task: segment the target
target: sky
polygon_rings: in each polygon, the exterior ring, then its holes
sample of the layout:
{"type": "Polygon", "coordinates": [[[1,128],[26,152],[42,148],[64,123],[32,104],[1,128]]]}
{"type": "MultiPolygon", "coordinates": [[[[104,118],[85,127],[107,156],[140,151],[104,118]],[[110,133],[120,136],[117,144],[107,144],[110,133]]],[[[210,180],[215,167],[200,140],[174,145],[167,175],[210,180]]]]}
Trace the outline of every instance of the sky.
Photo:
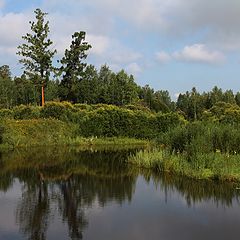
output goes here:
{"type": "Polygon", "coordinates": [[[58,51],[56,59],[61,59],[65,50],[71,44],[71,35],[77,31],[85,31],[87,35],[87,40],[92,46],[87,59],[88,64],[93,64],[99,69],[101,65],[107,64],[113,71],[126,70],[129,74],[133,74],[137,83],[143,86],[147,84],[157,90],[168,90],[173,98],[180,94],[195,87],[201,92],[211,90],[215,85],[224,89],[231,89],[235,92],[240,91],[240,0],[0,0],[0,65],[9,65],[14,76],[21,75],[22,71],[21,66],[18,62],[19,58],[16,54],[18,45],[22,43],[21,37],[30,31],[29,21],[34,20],[34,9],[39,8],[48,13],[47,19],[50,23],[50,37],[54,43],[54,47],[58,51]]]}

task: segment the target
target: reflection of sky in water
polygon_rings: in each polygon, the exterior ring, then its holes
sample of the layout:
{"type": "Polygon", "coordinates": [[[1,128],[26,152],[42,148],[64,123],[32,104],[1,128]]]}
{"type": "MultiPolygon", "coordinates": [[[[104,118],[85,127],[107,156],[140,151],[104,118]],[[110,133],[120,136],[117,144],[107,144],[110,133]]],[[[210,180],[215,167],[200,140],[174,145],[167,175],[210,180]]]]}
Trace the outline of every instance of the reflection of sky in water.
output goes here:
{"type": "Polygon", "coordinates": [[[148,184],[140,177],[137,182],[136,192],[133,197],[131,204],[124,204],[121,206],[112,206],[97,214],[92,210],[88,217],[91,223],[85,233],[86,239],[94,239],[96,231],[102,239],[167,239],[200,239],[232,239],[231,237],[240,232],[238,227],[240,222],[240,212],[236,211],[239,207],[235,202],[231,208],[225,208],[221,206],[217,206],[211,202],[200,203],[192,207],[188,207],[186,201],[179,195],[177,191],[168,192],[168,198],[167,203],[164,189],[156,189],[152,182],[148,184]],[[108,221],[103,221],[104,218],[108,221]]]}
{"type": "MultiPolygon", "coordinates": [[[[189,207],[183,196],[175,189],[166,191],[165,189],[158,186],[151,181],[148,184],[143,177],[138,177],[133,196],[131,201],[127,200],[119,204],[112,200],[103,207],[100,206],[96,198],[90,206],[83,206],[84,211],[89,224],[83,231],[83,239],[112,239],[116,240],[125,239],[136,239],[140,240],[147,239],[162,239],[166,240],[175,239],[181,240],[192,239],[232,239],[240,233],[239,227],[240,219],[239,204],[234,200],[231,207],[225,207],[220,204],[216,205],[212,200],[206,201],[198,202],[189,207]]],[[[12,187],[5,193],[0,193],[0,240],[15,239],[26,239],[18,233],[19,228],[16,224],[15,211],[17,204],[21,199],[21,184],[16,180],[12,187]]],[[[67,222],[63,223],[61,218],[58,213],[58,207],[54,201],[51,205],[52,213],[47,235],[47,239],[68,239],[68,231],[67,222]]]]}
{"type": "Polygon", "coordinates": [[[18,225],[17,227],[14,215],[15,217],[15,211],[17,203],[19,198],[21,198],[21,184],[16,180],[11,188],[5,193],[4,193],[0,191],[0,240],[13,239],[22,239],[20,238],[15,238],[18,234],[19,230],[18,225]]]}

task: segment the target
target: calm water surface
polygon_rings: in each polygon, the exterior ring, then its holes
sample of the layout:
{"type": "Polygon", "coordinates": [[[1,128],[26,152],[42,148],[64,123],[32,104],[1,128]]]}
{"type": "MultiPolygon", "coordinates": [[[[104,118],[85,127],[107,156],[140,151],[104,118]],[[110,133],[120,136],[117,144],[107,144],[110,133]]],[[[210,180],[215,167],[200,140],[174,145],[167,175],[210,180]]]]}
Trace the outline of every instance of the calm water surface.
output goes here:
{"type": "Polygon", "coordinates": [[[55,239],[118,240],[122,239],[179,240],[222,239],[226,240],[239,239],[240,233],[240,206],[239,199],[240,191],[230,184],[219,184],[202,181],[193,181],[188,179],[158,174],[133,168],[125,163],[128,155],[133,154],[137,150],[95,149],[80,149],[51,148],[47,149],[36,149],[16,151],[0,155],[0,240],[12,240],[29,239],[34,240],[55,239]]]}

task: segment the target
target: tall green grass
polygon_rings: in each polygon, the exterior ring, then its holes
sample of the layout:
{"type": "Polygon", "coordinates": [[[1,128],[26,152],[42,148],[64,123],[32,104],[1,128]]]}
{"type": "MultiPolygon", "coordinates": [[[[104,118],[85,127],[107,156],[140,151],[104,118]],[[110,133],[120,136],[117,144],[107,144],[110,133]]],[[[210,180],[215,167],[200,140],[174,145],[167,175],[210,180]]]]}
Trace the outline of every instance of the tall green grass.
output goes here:
{"type": "Polygon", "coordinates": [[[207,153],[197,154],[195,161],[190,162],[186,154],[170,154],[166,150],[158,149],[151,150],[142,150],[133,155],[128,158],[128,162],[142,168],[147,168],[152,169],[155,171],[175,173],[179,175],[187,176],[192,178],[203,179],[211,179],[223,181],[240,181],[240,155],[232,155],[217,153],[207,153]]]}
{"type": "Polygon", "coordinates": [[[163,134],[158,138],[158,142],[162,147],[157,149],[149,150],[144,150],[129,158],[129,162],[136,164],[141,167],[151,168],[156,170],[173,172],[178,174],[196,178],[207,178],[234,181],[240,181],[240,132],[237,125],[219,123],[199,122],[194,122],[183,126],[174,128],[163,134]]]}

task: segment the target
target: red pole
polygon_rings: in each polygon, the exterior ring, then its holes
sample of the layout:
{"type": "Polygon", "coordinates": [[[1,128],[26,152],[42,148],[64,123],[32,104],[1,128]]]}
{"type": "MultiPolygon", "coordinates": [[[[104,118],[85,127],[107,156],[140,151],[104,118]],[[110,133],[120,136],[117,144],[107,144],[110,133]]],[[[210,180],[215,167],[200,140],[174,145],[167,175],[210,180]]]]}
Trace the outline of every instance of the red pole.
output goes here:
{"type": "Polygon", "coordinates": [[[44,86],[42,84],[42,106],[43,108],[45,103],[44,94],[44,86]]]}

